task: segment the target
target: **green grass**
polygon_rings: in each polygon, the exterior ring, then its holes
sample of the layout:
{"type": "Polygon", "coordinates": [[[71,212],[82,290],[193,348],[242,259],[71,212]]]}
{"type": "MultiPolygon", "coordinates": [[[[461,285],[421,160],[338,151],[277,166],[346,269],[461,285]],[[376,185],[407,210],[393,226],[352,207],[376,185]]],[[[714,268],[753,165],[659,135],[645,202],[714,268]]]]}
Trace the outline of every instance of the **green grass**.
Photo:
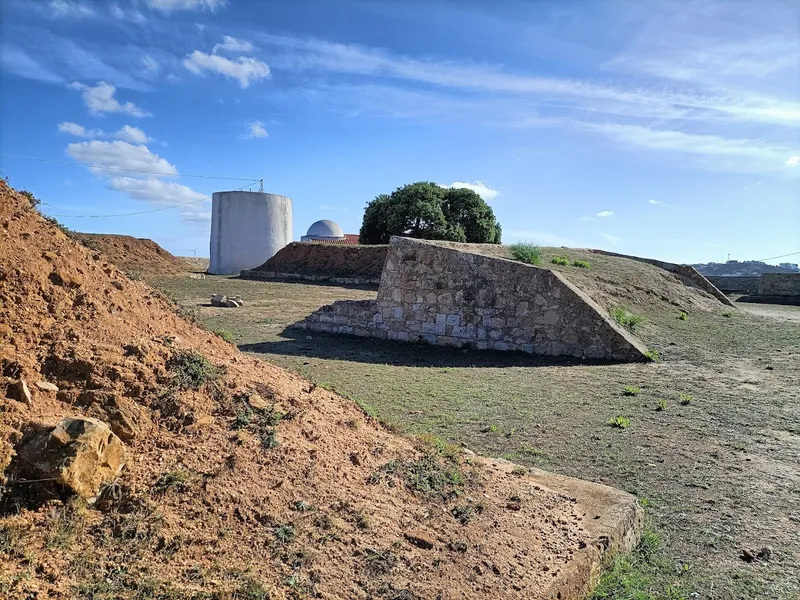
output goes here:
{"type": "Polygon", "coordinates": [[[638,396],[641,391],[642,390],[638,387],[634,386],[624,386],[623,391],[623,395],[626,396],[638,396]]]}
{"type": "Polygon", "coordinates": [[[622,308],[616,308],[612,313],[612,317],[617,323],[633,332],[638,325],[644,320],[643,316],[634,314],[622,308]]]}
{"type": "Polygon", "coordinates": [[[645,357],[651,362],[656,362],[660,360],[661,356],[659,351],[655,349],[651,350],[649,350],[644,353],[645,357]]]}
{"type": "Polygon", "coordinates": [[[679,397],[680,404],[684,406],[688,405],[693,401],[694,397],[692,394],[681,393],[680,392],[679,397]]]}
{"type": "Polygon", "coordinates": [[[179,470],[163,473],[153,486],[152,490],[157,494],[163,495],[169,490],[173,490],[180,493],[188,489],[193,478],[187,471],[179,470]]]}
{"type": "Polygon", "coordinates": [[[681,310],[677,318],[679,320],[684,321],[688,320],[688,313],[685,311],[681,310]]]}
{"type": "Polygon", "coordinates": [[[291,524],[281,524],[283,525],[276,526],[273,532],[276,540],[282,545],[287,545],[294,541],[296,535],[294,526],[291,524]]]}
{"type": "Polygon", "coordinates": [[[509,248],[514,259],[527,264],[536,265],[540,265],[542,262],[542,253],[540,247],[535,244],[527,242],[520,242],[509,246],[509,248]]]}
{"type": "Polygon", "coordinates": [[[656,411],[663,411],[667,410],[668,406],[666,400],[662,398],[663,399],[658,399],[657,404],[656,411]]]}
{"type": "Polygon", "coordinates": [[[568,266],[570,265],[570,261],[567,257],[563,256],[556,256],[551,259],[551,263],[563,266],[568,266]]]}
{"type": "Polygon", "coordinates": [[[614,428],[623,429],[627,429],[630,425],[630,418],[620,415],[619,415],[614,418],[609,420],[607,423],[610,427],[614,428]]]}
{"type": "Polygon", "coordinates": [[[235,337],[233,333],[229,331],[225,330],[216,330],[213,332],[225,341],[229,343],[235,343],[235,337]]]}
{"type": "Polygon", "coordinates": [[[576,259],[572,261],[572,266],[573,266],[581,268],[590,269],[592,265],[588,262],[590,261],[576,259]]]}

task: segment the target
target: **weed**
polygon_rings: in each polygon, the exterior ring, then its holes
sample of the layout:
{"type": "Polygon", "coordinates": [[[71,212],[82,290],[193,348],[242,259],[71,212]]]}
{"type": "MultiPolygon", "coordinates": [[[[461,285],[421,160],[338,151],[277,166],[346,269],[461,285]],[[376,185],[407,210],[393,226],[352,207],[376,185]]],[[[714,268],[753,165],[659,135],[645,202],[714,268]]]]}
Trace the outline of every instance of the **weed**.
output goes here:
{"type": "Polygon", "coordinates": [[[419,434],[418,439],[424,444],[432,448],[441,456],[448,459],[453,462],[457,462],[458,458],[461,453],[461,448],[454,444],[450,444],[437,435],[435,434],[425,433],[427,434],[419,434]]]}
{"type": "Polygon", "coordinates": [[[157,494],[164,494],[171,489],[177,492],[183,492],[187,490],[193,478],[188,472],[180,470],[176,470],[162,474],[151,489],[157,494]]]}
{"type": "Polygon", "coordinates": [[[137,270],[128,270],[123,272],[125,276],[129,279],[133,281],[142,281],[143,277],[141,272],[137,270]]]}
{"type": "Polygon", "coordinates": [[[668,405],[666,400],[662,398],[663,399],[658,399],[657,404],[656,411],[663,411],[667,410],[668,405]]]}
{"type": "Polygon", "coordinates": [[[37,208],[41,204],[41,200],[36,197],[31,191],[21,189],[19,193],[26,197],[29,202],[30,202],[31,208],[37,208]]]}
{"type": "Polygon", "coordinates": [[[295,538],[295,529],[293,525],[289,524],[283,524],[276,527],[273,532],[276,539],[279,543],[283,545],[290,544],[295,538]]]}
{"type": "Polygon", "coordinates": [[[463,525],[467,525],[472,518],[474,514],[474,510],[471,506],[467,505],[458,505],[451,508],[450,513],[459,523],[463,525]]]}
{"type": "Polygon", "coordinates": [[[496,433],[499,431],[499,427],[495,424],[491,424],[489,427],[489,431],[492,433],[496,433]]]}
{"type": "Polygon", "coordinates": [[[43,215],[44,219],[57,228],[63,232],[67,236],[71,235],[72,231],[67,227],[59,222],[56,218],[43,215]]]}
{"type": "Polygon", "coordinates": [[[510,246],[511,253],[514,259],[527,264],[538,265],[542,263],[542,254],[538,245],[527,242],[520,242],[510,246]]]}
{"type": "Polygon", "coordinates": [[[529,470],[526,468],[522,466],[516,466],[512,469],[511,474],[516,476],[520,476],[520,477],[528,474],[529,470]]]}
{"type": "Polygon", "coordinates": [[[270,428],[263,431],[260,436],[261,444],[262,448],[269,450],[278,447],[280,444],[274,429],[270,428]]]}
{"type": "Polygon", "coordinates": [[[609,420],[607,423],[610,427],[622,429],[627,429],[630,425],[630,419],[621,415],[619,415],[614,418],[609,420]]]}
{"type": "Polygon", "coordinates": [[[349,428],[354,430],[358,429],[360,425],[358,420],[354,419],[351,419],[346,422],[346,424],[349,428]]]}
{"type": "Polygon", "coordinates": [[[732,311],[726,311],[722,313],[722,316],[727,318],[731,318],[733,315],[732,311]]]}
{"type": "Polygon", "coordinates": [[[234,334],[229,331],[225,330],[214,330],[213,334],[214,333],[225,341],[229,343],[234,343],[235,339],[234,334]]]}
{"type": "Polygon", "coordinates": [[[591,267],[590,263],[588,261],[584,260],[573,260],[572,265],[573,266],[581,268],[590,269],[591,267]]]}
{"type": "Polygon", "coordinates": [[[168,362],[167,367],[173,374],[172,384],[176,387],[183,390],[190,389],[198,389],[207,382],[216,379],[220,374],[219,370],[215,367],[202,355],[190,350],[183,350],[175,353],[168,362]]]}
{"type": "Polygon", "coordinates": [[[612,312],[612,316],[615,321],[622,326],[628,329],[632,332],[635,331],[636,326],[640,324],[644,319],[642,316],[633,314],[622,308],[617,308],[612,312]]]}
{"type": "Polygon", "coordinates": [[[563,266],[569,266],[570,262],[570,261],[567,257],[561,256],[556,256],[552,258],[551,263],[563,266]]]}
{"type": "Polygon", "coordinates": [[[645,352],[644,354],[647,359],[652,362],[656,362],[660,360],[661,358],[659,351],[654,349],[655,350],[650,350],[645,352]]]}
{"type": "Polygon", "coordinates": [[[692,402],[694,398],[692,394],[690,394],[680,393],[679,396],[680,404],[684,406],[688,405],[692,402]]]}
{"type": "Polygon", "coordinates": [[[626,396],[637,396],[641,391],[639,387],[633,386],[625,386],[623,389],[623,395],[626,396]]]}
{"type": "Polygon", "coordinates": [[[679,320],[685,321],[688,320],[688,313],[685,311],[681,310],[677,318],[679,320]]]}
{"type": "Polygon", "coordinates": [[[397,556],[389,550],[378,550],[367,548],[363,552],[365,560],[365,565],[368,572],[373,575],[386,575],[393,569],[397,562],[397,556]]]}
{"type": "Polygon", "coordinates": [[[71,498],[66,504],[55,511],[51,519],[48,523],[45,546],[49,549],[68,547],[76,537],[82,533],[85,526],[85,506],[82,500],[75,498],[71,498]]]}
{"type": "Polygon", "coordinates": [[[293,503],[293,509],[299,512],[307,512],[313,510],[313,507],[309,503],[304,500],[298,500],[293,503]]]}
{"type": "Polygon", "coordinates": [[[521,456],[537,457],[546,455],[544,453],[533,446],[527,443],[523,443],[518,446],[516,453],[521,456]]]}

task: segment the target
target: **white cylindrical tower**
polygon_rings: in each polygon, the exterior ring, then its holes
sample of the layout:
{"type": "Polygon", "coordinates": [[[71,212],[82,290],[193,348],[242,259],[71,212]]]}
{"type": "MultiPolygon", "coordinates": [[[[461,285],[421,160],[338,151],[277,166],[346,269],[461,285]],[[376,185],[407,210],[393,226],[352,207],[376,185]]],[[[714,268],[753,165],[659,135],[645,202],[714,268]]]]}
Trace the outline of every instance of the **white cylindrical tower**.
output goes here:
{"type": "Polygon", "coordinates": [[[212,197],[212,212],[209,274],[237,274],[243,270],[259,266],[292,241],[292,203],[290,198],[261,192],[233,191],[231,192],[215,192],[212,197]]]}

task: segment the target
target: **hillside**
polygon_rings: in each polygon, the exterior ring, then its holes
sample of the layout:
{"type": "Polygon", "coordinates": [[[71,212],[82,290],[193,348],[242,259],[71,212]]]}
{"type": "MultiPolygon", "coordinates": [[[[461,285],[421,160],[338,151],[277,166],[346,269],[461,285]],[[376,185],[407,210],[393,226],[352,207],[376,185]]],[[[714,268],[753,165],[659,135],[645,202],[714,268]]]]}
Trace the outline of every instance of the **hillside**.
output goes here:
{"type": "Polygon", "coordinates": [[[693,265],[701,274],[713,276],[759,276],[765,273],[795,273],[798,271],[758,261],[738,261],[732,260],[725,263],[710,263],[693,265]]]}
{"type": "Polygon", "coordinates": [[[149,277],[176,275],[184,274],[189,270],[189,266],[181,259],[176,257],[151,240],[124,235],[110,234],[99,234],[74,232],[69,235],[90,249],[102,252],[114,264],[125,272],[134,276],[149,277]]]}
{"type": "MultiPolygon", "coordinates": [[[[417,442],[391,433],[352,402],[281,369],[241,353],[220,338],[187,322],[161,293],[128,278],[100,252],[79,245],[41,217],[23,197],[0,182],[0,370],[6,393],[0,419],[0,544],[0,595],[10,598],[519,598],[577,598],[598,573],[599,559],[634,543],[641,513],[633,497],[605,487],[484,461],[435,440],[417,442]],[[19,454],[64,418],[88,416],[107,422],[125,445],[125,466],[118,479],[104,481],[97,503],[87,503],[46,477],[37,476],[30,454],[19,454]]],[[[119,441],[109,435],[109,449],[119,441]]]]}

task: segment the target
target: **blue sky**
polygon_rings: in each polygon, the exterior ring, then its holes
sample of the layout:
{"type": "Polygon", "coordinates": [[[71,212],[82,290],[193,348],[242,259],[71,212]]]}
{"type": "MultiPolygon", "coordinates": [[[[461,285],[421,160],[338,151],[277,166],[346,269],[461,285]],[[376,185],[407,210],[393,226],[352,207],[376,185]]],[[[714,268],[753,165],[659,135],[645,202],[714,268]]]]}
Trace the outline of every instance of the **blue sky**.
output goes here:
{"type": "Polygon", "coordinates": [[[240,187],[248,181],[195,178],[187,175],[264,179],[265,190],[293,198],[296,240],[318,218],[336,219],[348,233],[358,231],[366,202],[413,180],[472,186],[491,204],[503,227],[504,241],[531,240],[542,244],[595,247],[683,262],[758,259],[800,251],[800,5],[793,1],[556,1],[550,2],[404,1],[86,0],[2,0],[0,65],[0,170],[16,188],[30,189],[46,202],[44,210],[53,215],[119,215],[184,204],[156,212],[108,218],[58,217],[72,229],[151,237],[176,254],[208,256],[210,193],[240,187]],[[7,154],[58,161],[42,162],[12,157],[7,154]]]}

